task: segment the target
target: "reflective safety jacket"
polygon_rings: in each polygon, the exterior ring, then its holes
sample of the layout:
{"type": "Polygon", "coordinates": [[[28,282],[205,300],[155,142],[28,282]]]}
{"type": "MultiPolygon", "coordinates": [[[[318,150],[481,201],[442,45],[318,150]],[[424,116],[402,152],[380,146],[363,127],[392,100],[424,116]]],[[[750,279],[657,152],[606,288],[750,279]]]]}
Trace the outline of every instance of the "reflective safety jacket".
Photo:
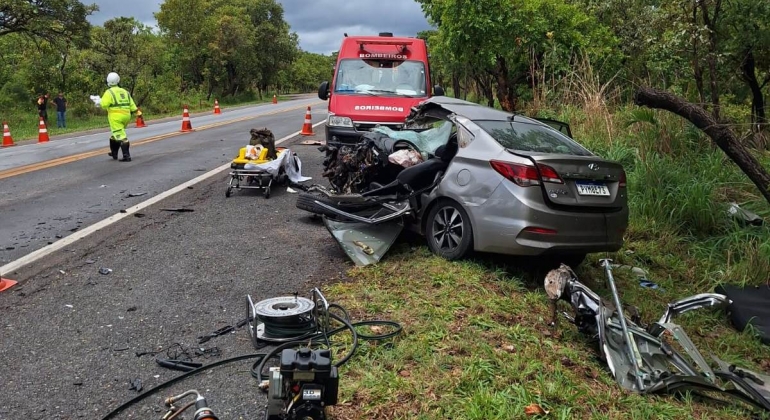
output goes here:
{"type": "Polygon", "coordinates": [[[112,137],[116,140],[121,141],[127,138],[125,130],[129,123],[131,118],[131,113],[137,112],[137,107],[128,91],[117,86],[114,86],[107,89],[101,98],[101,107],[107,111],[108,115],[108,120],[112,134],[112,137]]]}
{"type": "Polygon", "coordinates": [[[131,120],[131,113],[136,112],[137,108],[131,95],[128,91],[118,86],[113,86],[105,91],[101,101],[102,108],[107,110],[107,120],[110,124],[110,130],[114,139],[121,142],[127,138],[126,132],[126,128],[131,120]]]}
{"type": "Polygon", "coordinates": [[[117,115],[129,115],[137,111],[137,107],[128,91],[118,86],[113,86],[106,90],[101,99],[101,107],[108,111],[108,116],[117,115]]]}

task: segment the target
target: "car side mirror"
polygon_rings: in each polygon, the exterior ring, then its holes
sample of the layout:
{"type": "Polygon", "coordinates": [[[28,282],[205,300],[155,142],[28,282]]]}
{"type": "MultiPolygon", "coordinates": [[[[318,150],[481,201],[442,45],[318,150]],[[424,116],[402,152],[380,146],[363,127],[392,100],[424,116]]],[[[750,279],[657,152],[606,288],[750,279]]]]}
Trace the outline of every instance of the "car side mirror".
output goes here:
{"type": "Polygon", "coordinates": [[[318,97],[322,100],[327,100],[329,97],[329,81],[325,81],[320,84],[318,92],[318,97]]]}
{"type": "Polygon", "coordinates": [[[437,85],[435,85],[434,88],[434,96],[445,96],[445,92],[443,88],[441,86],[437,85]]]}

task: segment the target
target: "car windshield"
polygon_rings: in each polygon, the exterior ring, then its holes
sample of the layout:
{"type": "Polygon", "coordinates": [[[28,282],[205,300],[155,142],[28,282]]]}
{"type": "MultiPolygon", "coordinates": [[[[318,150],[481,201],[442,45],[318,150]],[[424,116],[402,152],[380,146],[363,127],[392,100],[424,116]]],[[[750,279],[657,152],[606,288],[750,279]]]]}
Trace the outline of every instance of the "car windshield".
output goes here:
{"type": "Polygon", "coordinates": [[[425,65],[421,62],[415,61],[345,59],[339,63],[334,93],[359,93],[382,96],[396,96],[423,97],[427,95],[426,84],[425,65]]]}
{"type": "Polygon", "coordinates": [[[571,139],[551,128],[537,124],[494,120],[477,120],[473,122],[490,134],[493,138],[505,148],[520,151],[556,154],[565,154],[591,157],[592,153],[571,139]]]}

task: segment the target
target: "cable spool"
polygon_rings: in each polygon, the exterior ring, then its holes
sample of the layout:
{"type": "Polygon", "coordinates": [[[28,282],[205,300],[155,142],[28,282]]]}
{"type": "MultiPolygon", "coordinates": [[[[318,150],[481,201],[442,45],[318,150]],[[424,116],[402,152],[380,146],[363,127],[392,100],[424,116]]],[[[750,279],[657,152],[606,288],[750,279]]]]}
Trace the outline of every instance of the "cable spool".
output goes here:
{"type": "Polygon", "coordinates": [[[255,346],[258,346],[258,341],[275,342],[280,343],[302,339],[317,333],[318,329],[314,314],[315,304],[312,300],[297,296],[277,297],[263,300],[254,304],[249,295],[248,300],[249,306],[250,330],[255,346]]]}

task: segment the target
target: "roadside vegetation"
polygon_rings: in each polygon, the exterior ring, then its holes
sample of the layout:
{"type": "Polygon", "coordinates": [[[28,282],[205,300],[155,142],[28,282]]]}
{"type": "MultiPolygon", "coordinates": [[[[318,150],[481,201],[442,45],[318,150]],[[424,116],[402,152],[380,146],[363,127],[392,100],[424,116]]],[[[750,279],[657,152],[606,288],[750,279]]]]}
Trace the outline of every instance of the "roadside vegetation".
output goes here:
{"type": "Polygon", "coordinates": [[[282,4],[275,0],[197,0],[192,3],[178,0],[165,0],[156,16],[158,29],[154,29],[132,18],[116,17],[96,26],[89,25],[87,18],[97,9],[78,0],[20,0],[4,6],[0,29],[0,120],[8,122],[15,140],[37,137],[38,126],[37,100],[40,93],[49,93],[51,102],[61,91],[67,100],[67,130],[56,129],[56,105],[48,104],[48,128],[53,135],[106,126],[106,116],[89,101],[89,95],[101,95],[106,88],[105,76],[115,70],[121,77],[121,86],[129,90],[144,114],[145,120],[181,115],[183,105],[188,105],[191,112],[212,109],[216,98],[223,107],[271,100],[274,95],[315,91],[320,80],[327,78],[333,62],[332,57],[303,51],[299,48],[298,37],[284,20],[282,4]]]}
{"type": "MultiPolygon", "coordinates": [[[[618,263],[643,268],[658,288],[644,288],[630,271],[614,270],[623,303],[637,307],[645,324],[658,319],[669,302],[697,293],[712,292],[717,284],[765,285],[770,274],[770,208],[757,185],[700,130],[675,114],[632,105],[638,86],[651,86],[674,93],[707,111],[731,130],[763,168],[770,168],[764,100],[770,73],[766,59],[770,44],[767,22],[754,13],[763,6],[750,1],[718,2],[577,1],[561,2],[546,0],[515,2],[486,0],[477,8],[462,8],[461,0],[423,0],[424,9],[438,29],[421,35],[430,41],[436,81],[447,84],[451,95],[512,111],[570,122],[575,138],[601,156],[622,162],[628,174],[630,222],[623,249],[614,254],[591,255],[577,271],[580,280],[605,298],[610,297],[598,259],[608,257],[618,263]],[[732,219],[726,211],[732,202],[765,218],[765,226],[746,226],[732,219]],[[751,33],[735,30],[752,26],[751,33]]],[[[448,262],[431,255],[420,239],[400,243],[376,266],[348,270],[350,280],[328,287],[327,295],[347,307],[356,319],[390,319],[404,324],[404,334],[387,345],[365,343],[360,354],[341,370],[341,404],[332,410],[336,419],[392,418],[411,419],[511,419],[540,415],[549,418],[664,418],[739,419],[751,417],[735,406],[720,406],[688,398],[641,396],[622,392],[590,342],[564,319],[555,332],[547,329],[548,307],[542,284],[545,272],[534,260],[478,255],[464,261],[448,262]]],[[[751,332],[735,332],[724,313],[700,309],[677,319],[704,355],[712,353],[739,366],[770,373],[768,350],[751,332]]],[[[563,301],[559,310],[572,312],[563,301]]]]}
{"type": "MultiPolygon", "coordinates": [[[[563,318],[556,332],[548,329],[549,310],[542,284],[545,272],[534,260],[480,255],[461,262],[449,262],[432,255],[420,240],[411,240],[396,247],[376,266],[349,270],[350,281],[332,286],[326,294],[350,310],[355,319],[390,319],[404,324],[404,334],[390,345],[364,345],[362,352],[341,371],[343,404],[333,410],[337,419],[391,418],[414,419],[506,419],[526,417],[527,407],[535,404],[549,412],[548,418],[712,418],[745,419],[748,414],[737,409],[670,397],[646,397],[628,394],[618,387],[593,345],[563,318]]],[[[660,112],[628,108],[619,110],[608,120],[620,127],[644,114],[650,122],[635,122],[610,142],[604,122],[589,130],[592,116],[570,106],[552,117],[570,117],[576,137],[597,153],[621,161],[628,171],[631,218],[624,248],[616,254],[592,254],[576,272],[582,281],[605,298],[610,298],[598,260],[608,256],[618,263],[643,268],[659,289],[643,288],[629,271],[618,270],[614,272],[623,303],[637,307],[645,323],[657,320],[670,302],[696,293],[711,292],[718,283],[764,284],[770,271],[770,234],[767,227],[746,227],[729,220],[725,204],[732,200],[768,219],[770,211],[751,183],[720,151],[711,147],[701,134],[677,117],[660,112]]],[[[770,373],[768,350],[750,332],[739,333],[732,329],[725,313],[700,310],[677,319],[704,354],[714,353],[732,364],[770,373]]],[[[572,312],[565,302],[559,303],[560,311],[572,312]]],[[[770,166],[770,155],[764,154],[763,163],[770,166]]]]}

